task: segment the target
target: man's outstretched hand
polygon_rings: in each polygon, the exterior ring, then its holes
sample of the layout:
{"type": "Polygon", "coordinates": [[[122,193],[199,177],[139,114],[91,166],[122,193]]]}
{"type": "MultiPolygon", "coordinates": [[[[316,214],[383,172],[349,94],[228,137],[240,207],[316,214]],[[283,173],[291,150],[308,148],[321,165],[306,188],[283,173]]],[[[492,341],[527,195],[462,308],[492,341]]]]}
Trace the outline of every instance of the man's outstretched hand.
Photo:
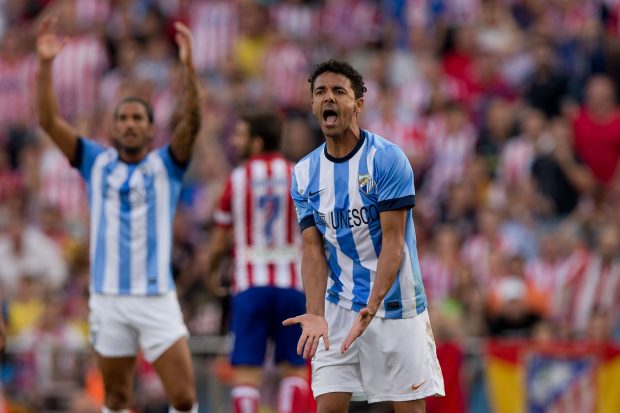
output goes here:
{"type": "Polygon", "coordinates": [[[312,358],[315,354],[318,348],[321,336],[323,337],[325,348],[325,350],[329,350],[328,325],[324,317],[311,314],[305,314],[284,320],[282,324],[285,326],[290,326],[296,324],[301,324],[302,328],[302,333],[297,348],[297,355],[303,355],[304,359],[312,358]]]}
{"type": "Polygon", "coordinates": [[[359,313],[349,332],[340,349],[341,353],[345,353],[351,346],[356,339],[361,336],[371,322],[375,315],[367,308],[362,308],[359,313]]]}

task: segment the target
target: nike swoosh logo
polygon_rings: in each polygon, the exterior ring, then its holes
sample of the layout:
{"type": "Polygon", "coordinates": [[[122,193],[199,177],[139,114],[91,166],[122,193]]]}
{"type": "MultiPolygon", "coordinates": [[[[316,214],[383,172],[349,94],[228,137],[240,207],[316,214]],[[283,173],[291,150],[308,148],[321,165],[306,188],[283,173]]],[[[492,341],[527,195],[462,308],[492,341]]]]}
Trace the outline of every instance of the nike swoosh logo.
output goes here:
{"type": "Polygon", "coordinates": [[[419,389],[425,382],[425,380],[423,380],[420,384],[416,385],[412,385],[411,388],[412,391],[415,391],[419,389]]]}
{"type": "Polygon", "coordinates": [[[325,190],[327,188],[322,188],[324,189],[321,189],[317,191],[313,192],[309,192],[309,197],[315,196],[315,195],[319,194],[325,190]]]}

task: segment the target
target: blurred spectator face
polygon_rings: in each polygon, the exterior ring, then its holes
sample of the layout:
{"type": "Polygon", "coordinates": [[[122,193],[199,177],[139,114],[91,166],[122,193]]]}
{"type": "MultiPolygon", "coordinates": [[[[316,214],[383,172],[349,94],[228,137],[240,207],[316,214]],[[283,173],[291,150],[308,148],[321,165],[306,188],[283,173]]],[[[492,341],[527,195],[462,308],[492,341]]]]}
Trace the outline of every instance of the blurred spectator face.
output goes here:
{"type": "Polygon", "coordinates": [[[550,69],[553,65],[554,56],[552,48],[546,43],[541,43],[536,46],[533,52],[534,63],[536,68],[540,70],[546,70],[550,69]]]}
{"type": "Polygon", "coordinates": [[[619,254],[618,253],[620,246],[620,238],[618,232],[615,227],[611,226],[606,226],[599,234],[597,239],[598,245],[599,250],[602,256],[608,258],[612,258],[619,254]]]}
{"type": "Polygon", "coordinates": [[[282,150],[285,156],[289,159],[295,161],[299,160],[313,150],[315,141],[307,122],[302,119],[287,119],[283,125],[282,150]]]}
{"type": "Polygon", "coordinates": [[[442,226],[436,234],[435,237],[435,245],[436,249],[439,254],[449,254],[453,252],[458,251],[459,239],[457,232],[453,228],[449,226],[442,226]]]}
{"type": "Polygon", "coordinates": [[[609,78],[602,76],[595,76],[588,81],[586,88],[586,106],[589,111],[600,115],[604,115],[610,112],[613,108],[615,103],[614,94],[614,88],[613,84],[609,78]]]}
{"type": "Polygon", "coordinates": [[[587,329],[586,339],[595,342],[608,342],[612,336],[612,328],[608,312],[601,309],[593,311],[588,324],[587,329]]]}
{"type": "Polygon", "coordinates": [[[125,151],[134,153],[140,151],[151,143],[153,132],[153,124],[149,121],[146,108],[140,102],[125,102],[118,107],[115,116],[114,126],[116,139],[117,144],[125,151]]]}
{"type": "Polygon", "coordinates": [[[238,161],[242,161],[247,159],[251,154],[251,143],[249,127],[248,123],[244,121],[240,120],[236,123],[234,130],[231,141],[233,147],[238,161]]]}
{"type": "Polygon", "coordinates": [[[513,115],[510,104],[506,100],[500,99],[495,99],[489,106],[486,116],[487,127],[491,133],[491,137],[508,137],[512,128],[513,120],[513,115]]]}
{"type": "Polygon", "coordinates": [[[356,99],[350,80],[344,75],[331,72],[324,72],[315,79],[313,86],[312,107],[313,113],[318,120],[323,133],[327,137],[337,137],[342,135],[351,125],[354,118],[363,106],[363,99],[356,99]]]}
{"type": "Polygon", "coordinates": [[[494,238],[498,232],[500,219],[497,212],[487,208],[479,211],[478,218],[479,232],[483,234],[488,237],[494,238]]]}
{"type": "Polygon", "coordinates": [[[544,114],[542,112],[535,109],[527,109],[524,114],[521,121],[521,128],[524,134],[529,137],[536,138],[540,136],[544,130],[546,125],[544,114]]]}
{"type": "Polygon", "coordinates": [[[543,259],[547,260],[552,261],[559,257],[560,253],[561,243],[559,239],[558,240],[559,234],[556,232],[546,233],[540,242],[540,254],[543,259]]]}

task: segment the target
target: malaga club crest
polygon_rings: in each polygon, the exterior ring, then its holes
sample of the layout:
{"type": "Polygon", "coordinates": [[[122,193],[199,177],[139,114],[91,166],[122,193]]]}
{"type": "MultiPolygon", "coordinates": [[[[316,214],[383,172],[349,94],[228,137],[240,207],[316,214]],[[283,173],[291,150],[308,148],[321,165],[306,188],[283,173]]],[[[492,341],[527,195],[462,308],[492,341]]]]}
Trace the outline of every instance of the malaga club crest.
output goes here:
{"type": "Polygon", "coordinates": [[[370,175],[371,174],[365,174],[361,175],[362,174],[358,175],[358,183],[359,187],[364,193],[368,195],[371,193],[374,188],[376,183],[375,182],[370,175]]]}

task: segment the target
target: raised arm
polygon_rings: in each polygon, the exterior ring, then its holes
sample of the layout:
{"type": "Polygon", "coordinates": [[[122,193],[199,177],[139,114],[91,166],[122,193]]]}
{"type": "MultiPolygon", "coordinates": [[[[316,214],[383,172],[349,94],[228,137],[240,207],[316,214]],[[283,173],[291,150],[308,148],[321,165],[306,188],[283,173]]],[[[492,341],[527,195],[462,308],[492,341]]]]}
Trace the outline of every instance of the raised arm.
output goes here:
{"type": "Polygon", "coordinates": [[[327,264],[321,235],[314,225],[303,230],[302,237],[303,242],[302,255],[302,276],[306,299],[307,310],[306,314],[285,320],[283,325],[291,325],[299,323],[302,325],[302,334],[298,343],[297,352],[307,359],[313,357],[318,348],[321,336],[324,341],[326,350],[329,350],[328,326],[324,316],[325,295],[327,286],[327,264]]]}
{"type": "Polygon", "coordinates": [[[66,41],[59,38],[57,30],[57,18],[48,18],[43,20],[38,30],[36,40],[36,47],[39,65],[37,80],[37,107],[40,126],[51,138],[72,164],[74,163],[77,143],[77,131],[61,117],[54,92],[52,78],[52,65],[54,59],[62,49],[66,41]]]}
{"type": "Polygon", "coordinates": [[[198,84],[193,63],[192,50],[192,38],[191,33],[188,27],[178,21],[175,25],[177,32],[175,39],[179,48],[179,59],[182,66],[183,76],[183,91],[181,113],[181,119],[174,132],[171,144],[171,151],[177,161],[184,164],[190,161],[192,148],[201,126],[201,108],[198,84]]]}

